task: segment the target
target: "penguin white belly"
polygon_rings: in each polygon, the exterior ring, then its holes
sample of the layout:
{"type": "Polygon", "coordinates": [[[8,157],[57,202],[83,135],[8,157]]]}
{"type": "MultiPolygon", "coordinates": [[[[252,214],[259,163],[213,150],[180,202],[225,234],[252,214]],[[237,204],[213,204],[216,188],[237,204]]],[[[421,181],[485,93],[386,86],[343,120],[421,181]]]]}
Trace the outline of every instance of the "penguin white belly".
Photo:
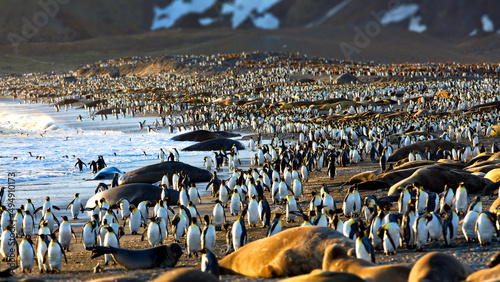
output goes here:
{"type": "Polygon", "coordinates": [[[297,211],[297,206],[295,201],[289,201],[286,207],[286,220],[289,221],[293,221],[295,219],[296,215],[289,213],[292,211],[297,211]]]}
{"type": "Polygon", "coordinates": [[[258,222],[258,214],[259,216],[258,209],[258,205],[256,201],[253,201],[249,204],[247,216],[248,218],[248,224],[252,226],[257,224],[258,222]]]}
{"type": "Polygon", "coordinates": [[[59,234],[58,239],[63,248],[69,248],[71,240],[71,226],[68,224],[70,223],[62,223],[62,224],[59,229],[59,234]]]}
{"type": "Polygon", "coordinates": [[[298,180],[294,180],[293,186],[293,190],[294,196],[296,200],[299,200],[302,194],[302,185],[300,181],[298,180]]]}
{"type": "Polygon", "coordinates": [[[195,205],[200,203],[198,196],[198,192],[196,188],[190,188],[189,191],[189,197],[193,202],[195,205]]]}
{"type": "Polygon", "coordinates": [[[48,271],[48,262],[47,260],[44,264],[44,258],[46,253],[48,249],[46,244],[44,243],[39,242],[37,248],[37,259],[40,272],[47,271],[48,271]]]}
{"type": "Polygon", "coordinates": [[[432,220],[428,222],[427,227],[428,227],[429,235],[430,239],[435,241],[439,240],[442,232],[442,228],[441,224],[434,214],[432,220]]]}
{"type": "Polygon", "coordinates": [[[73,219],[76,219],[78,216],[79,211],[80,207],[80,199],[78,198],[77,200],[76,198],[72,205],[71,210],[72,215],[73,219]]]}
{"type": "Polygon", "coordinates": [[[327,194],[326,194],[323,200],[323,204],[325,210],[326,209],[334,210],[334,202],[333,197],[327,194]]]}
{"type": "Polygon", "coordinates": [[[462,227],[462,231],[466,240],[469,241],[473,240],[477,238],[476,236],[475,227],[476,223],[479,213],[475,211],[470,211],[465,217],[463,221],[462,227]]]}
{"type": "MultiPolygon", "coordinates": [[[[119,246],[119,244],[117,240],[115,235],[111,233],[107,232],[104,238],[104,242],[103,246],[107,247],[111,247],[118,248],[119,246]]],[[[105,254],[105,263],[111,262],[114,261],[114,260],[111,254],[105,254]]]]}
{"type": "Polygon", "coordinates": [[[363,244],[360,240],[356,240],[355,246],[356,256],[359,259],[363,259],[367,261],[371,261],[370,255],[366,249],[363,244]]]}
{"type": "Polygon", "coordinates": [[[31,217],[25,216],[25,217],[23,220],[23,231],[24,235],[28,236],[32,236],[33,234],[33,221],[31,217]]]}
{"type": "Polygon", "coordinates": [[[84,228],[82,235],[82,240],[85,247],[90,247],[94,246],[95,242],[95,234],[91,227],[89,225],[85,225],[84,228]]]}
{"type": "Polygon", "coordinates": [[[25,240],[19,245],[20,262],[21,270],[26,271],[24,270],[29,270],[30,273],[33,267],[34,263],[34,256],[33,249],[30,244],[30,243],[25,240]]]}
{"type": "Polygon", "coordinates": [[[150,223],[148,229],[147,234],[149,243],[154,247],[158,246],[162,239],[162,236],[160,230],[160,226],[156,223],[150,223]]]}
{"type": "Polygon", "coordinates": [[[415,242],[417,250],[422,250],[422,247],[427,243],[428,237],[428,228],[425,219],[421,220],[417,219],[414,224],[413,226],[413,230],[415,235],[415,242]]]}
{"type": "Polygon", "coordinates": [[[233,224],[232,233],[233,246],[235,251],[242,247],[246,242],[246,241],[242,244],[241,240],[242,240],[241,238],[243,231],[241,226],[238,221],[233,224]]]}
{"type": "Polygon", "coordinates": [[[201,234],[199,227],[196,227],[190,226],[187,233],[187,248],[188,254],[194,253],[200,250],[201,248],[201,234]]]}
{"type": "Polygon", "coordinates": [[[241,210],[240,199],[239,195],[234,195],[231,197],[231,201],[230,208],[231,214],[235,214],[235,215],[239,214],[241,210]]]}
{"type": "Polygon", "coordinates": [[[1,238],[0,247],[1,254],[4,259],[9,257],[11,254],[11,246],[9,245],[9,241],[11,237],[11,232],[9,231],[4,231],[2,234],[1,238]]]}
{"type": "Polygon", "coordinates": [[[129,229],[131,233],[135,233],[138,232],[141,224],[141,212],[132,212],[129,218],[129,229]]]}
{"type": "Polygon", "coordinates": [[[221,205],[216,205],[216,207],[214,207],[213,216],[213,225],[218,228],[222,227],[224,222],[224,213],[223,209],[221,205]]]}
{"type": "Polygon", "coordinates": [[[209,226],[207,231],[203,237],[202,238],[203,244],[202,242],[202,247],[206,248],[211,251],[213,251],[215,248],[216,234],[214,227],[213,229],[213,226],[209,226]]]}
{"type": "Polygon", "coordinates": [[[491,242],[494,232],[494,227],[492,223],[489,219],[484,216],[479,216],[477,223],[477,237],[481,245],[486,244],[491,242]]]}
{"type": "Polygon", "coordinates": [[[55,270],[59,271],[61,270],[62,262],[62,251],[57,243],[51,242],[48,248],[48,256],[49,266],[51,271],[55,271],[55,270]]]}

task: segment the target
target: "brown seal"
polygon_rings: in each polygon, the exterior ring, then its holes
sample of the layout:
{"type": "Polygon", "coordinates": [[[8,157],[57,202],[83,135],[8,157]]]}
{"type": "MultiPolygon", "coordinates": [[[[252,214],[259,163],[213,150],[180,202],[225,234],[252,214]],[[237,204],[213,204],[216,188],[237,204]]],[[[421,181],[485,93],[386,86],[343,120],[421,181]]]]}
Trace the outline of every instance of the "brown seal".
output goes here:
{"type": "Polygon", "coordinates": [[[282,280],[280,282],[307,282],[311,281],[318,282],[365,282],[365,280],[356,275],[349,273],[337,272],[323,271],[318,269],[313,271],[309,274],[301,275],[282,280]]]}
{"type": "Polygon", "coordinates": [[[212,274],[203,272],[201,270],[194,268],[189,268],[180,268],[171,270],[166,273],[161,275],[152,281],[155,282],[167,282],[165,281],[174,282],[194,281],[207,282],[212,282],[219,281],[218,277],[212,274]]]}
{"type": "Polygon", "coordinates": [[[409,282],[418,281],[426,281],[430,282],[434,281],[438,282],[449,281],[460,281],[465,280],[469,273],[469,270],[457,260],[457,259],[450,255],[438,252],[430,252],[422,257],[416,262],[411,271],[408,280],[409,282]]]}
{"type": "Polygon", "coordinates": [[[401,264],[389,265],[378,265],[368,261],[351,257],[348,256],[346,251],[343,247],[332,245],[325,250],[323,262],[323,271],[341,272],[345,272],[357,275],[363,279],[378,282],[385,282],[389,281],[394,282],[406,282],[410,273],[411,268],[401,264]]]}
{"type": "Polygon", "coordinates": [[[315,269],[321,268],[325,248],[332,245],[340,245],[347,248],[354,248],[354,242],[333,229],[325,227],[309,226],[311,227],[298,227],[285,230],[278,233],[272,236],[251,242],[219,261],[219,265],[221,270],[221,274],[238,274],[253,277],[266,277],[292,276],[309,273],[315,269]]]}

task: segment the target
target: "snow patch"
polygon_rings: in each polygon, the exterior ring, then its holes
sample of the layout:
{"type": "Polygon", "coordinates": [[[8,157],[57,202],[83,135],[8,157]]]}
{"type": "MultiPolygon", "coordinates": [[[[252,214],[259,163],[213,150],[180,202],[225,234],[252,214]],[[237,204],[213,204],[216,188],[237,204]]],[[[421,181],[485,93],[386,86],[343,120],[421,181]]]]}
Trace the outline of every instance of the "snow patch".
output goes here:
{"type": "Polygon", "coordinates": [[[493,32],[494,30],[494,25],[492,21],[487,14],[485,14],[481,17],[482,27],[483,31],[488,32],[493,32]]]}
{"type": "Polygon", "coordinates": [[[165,7],[161,8],[157,6],[154,6],[154,16],[152,25],[151,30],[155,30],[161,28],[169,28],[173,26],[178,19],[184,16],[192,13],[196,13],[200,14],[211,8],[216,2],[216,0],[193,0],[186,2],[182,0],[175,0],[165,7]]]}
{"type": "Polygon", "coordinates": [[[279,23],[280,23],[279,19],[270,13],[266,13],[262,16],[258,17],[253,17],[252,20],[254,24],[257,28],[268,29],[275,29],[279,27],[279,23]]]}
{"type": "Polygon", "coordinates": [[[421,24],[422,17],[420,16],[415,16],[410,18],[409,27],[409,31],[414,32],[420,33],[424,32],[427,28],[428,27],[424,24],[421,24]]]}
{"type": "Polygon", "coordinates": [[[389,11],[382,17],[381,22],[384,25],[391,23],[399,22],[411,17],[416,14],[419,9],[419,5],[417,4],[402,4],[397,7],[389,11]]]}
{"type": "Polygon", "coordinates": [[[206,18],[200,18],[199,21],[200,25],[205,26],[211,25],[213,23],[218,20],[220,19],[216,18],[204,17],[206,18]]]}
{"type": "Polygon", "coordinates": [[[276,4],[282,0],[254,0],[250,1],[246,0],[234,0],[234,3],[224,3],[221,10],[222,14],[232,14],[232,28],[236,28],[247,19],[250,17],[256,27],[259,23],[259,28],[275,28],[279,26],[279,20],[275,17],[270,14],[265,12],[276,4]],[[258,14],[266,13],[261,16],[254,15],[255,11],[258,14]]]}

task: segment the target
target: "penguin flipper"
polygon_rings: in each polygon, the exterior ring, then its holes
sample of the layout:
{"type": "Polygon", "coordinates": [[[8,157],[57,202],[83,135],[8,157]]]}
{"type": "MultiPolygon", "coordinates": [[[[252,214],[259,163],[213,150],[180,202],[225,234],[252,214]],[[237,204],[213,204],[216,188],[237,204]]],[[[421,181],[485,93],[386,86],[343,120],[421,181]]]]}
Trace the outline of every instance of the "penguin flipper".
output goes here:
{"type": "Polygon", "coordinates": [[[60,209],[58,206],[52,205],[52,208],[57,210],[61,210],[60,209]]]}
{"type": "MultiPolygon", "coordinates": [[[[147,233],[149,225],[148,227],[147,225],[141,237],[141,241],[144,241],[144,238],[147,233]]],[[[160,231],[161,233],[161,230],[160,231]]]]}
{"type": "Polygon", "coordinates": [[[77,240],[76,235],[72,228],[71,227],[71,232],[73,237],[75,241],[76,244],[77,242],[77,240]]]}
{"type": "Polygon", "coordinates": [[[68,205],[66,209],[67,211],[71,205],[74,204],[74,200],[76,199],[73,199],[68,205]]]}

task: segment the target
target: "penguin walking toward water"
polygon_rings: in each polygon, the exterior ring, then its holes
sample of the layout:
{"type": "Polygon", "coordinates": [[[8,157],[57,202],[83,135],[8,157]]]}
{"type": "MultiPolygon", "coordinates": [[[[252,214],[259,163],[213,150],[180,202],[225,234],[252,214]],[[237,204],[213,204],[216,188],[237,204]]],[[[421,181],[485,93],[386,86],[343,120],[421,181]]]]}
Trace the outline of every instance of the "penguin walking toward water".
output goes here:
{"type": "Polygon", "coordinates": [[[204,216],[205,225],[202,232],[201,239],[201,246],[202,250],[206,249],[212,252],[215,248],[216,235],[216,231],[215,227],[211,224],[210,223],[210,219],[208,215],[204,216]]]}
{"type": "Polygon", "coordinates": [[[201,271],[203,272],[210,273],[218,277],[220,276],[220,270],[219,265],[215,256],[212,252],[212,251],[207,248],[203,248],[200,252],[202,254],[201,265],[201,271]]]}
{"type": "Polygon", "coordinates": [[[247,240],[247,233],[244,220],[247,211],[248,210],[244,209],[241,214],[237,221],[233,224],[232,231],[232,236],[233,246],[235,251],[237,250],[246,244],[247,240]]]}
{"type": "Polygon", "coordinates": [[[282,223],[280,218],[282,214],[280,213],[276,213],[272,223],[268,230],[267,235],[267,237],[270,237],[280,232],[281,230],[282,223]]]}
{"type": "Polygon", "coordinates": [[[496,215],[488,211],[483,211],[485,212],[480,213],[477,220],[475,229],[477,236],[479,242],[481,246],[490,245],[492,238],[498,231],[495,223],[497,218],[496,219],[496,215]]]}
{"type": "Polygon", "coordinates": [[[370,262],[375,263],[375,256],[374,249],[369,239],[365,236],[361,238],[360,234],[358,232],[355,244],[356,257],[359,259],[363,259],[367,261],[372,261],[370,262]]]}
{"type": "Polygon", "coordinates": [[[188,255],[190,258],[193,253],[196,257],[198,251],[201,250],[201,230],[199,226],[197,224],[197,218],[192,216],[191,220],[191,224],[188,228],[186,242],[188,255]]]}
{"type": "Polygon", "coordinates": [[[19,245],[19,258],[20,266],[24,274],[26,272],[31,273],[34,263],[35,255],[35,251],[33,247],[33,243],[31,239],[31,236],[26,236],[26,238],[23,238],[20,244],[19,245]]]}

